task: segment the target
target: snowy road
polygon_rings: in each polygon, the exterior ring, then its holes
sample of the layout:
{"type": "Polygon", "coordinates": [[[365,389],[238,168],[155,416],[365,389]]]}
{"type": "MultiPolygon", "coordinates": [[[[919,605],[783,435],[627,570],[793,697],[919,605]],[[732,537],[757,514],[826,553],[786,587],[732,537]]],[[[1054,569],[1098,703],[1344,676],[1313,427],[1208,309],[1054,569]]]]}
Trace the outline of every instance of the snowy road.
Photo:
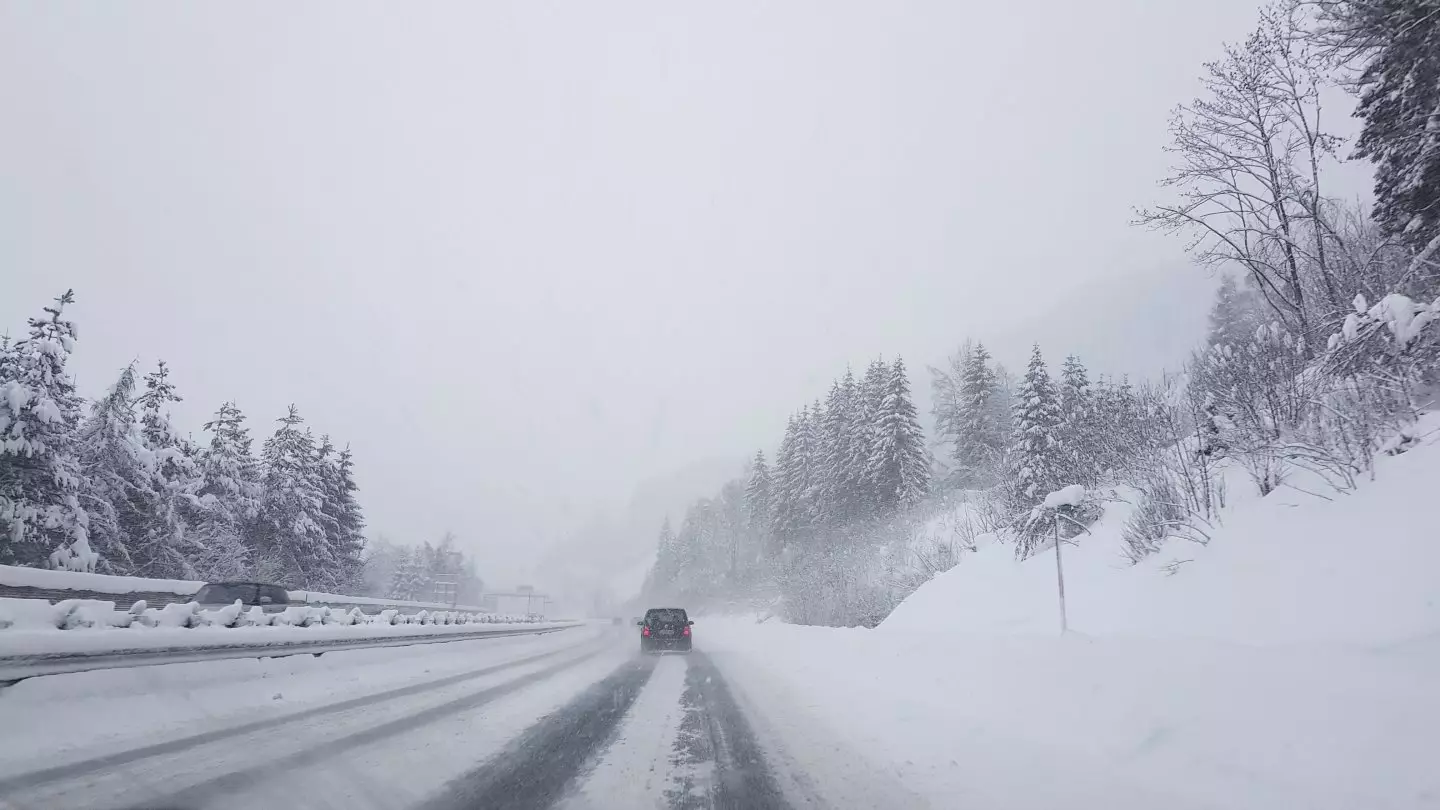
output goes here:
{"type": "Polygon", "coordinates": [[[639,657],[630,629],[591,626],[538,637],[465,642],[422,648],[346,652],[315,659],[202,663],[35,679],[0,692],[0,809],[66,808],[249,808],[264,806],[331,808],[555,808],[581,810],[612,808],[768,808],[827,805],[806,801],[794,778],[779,779],[740,704],[712,659],[699,649],[690,656],[639,657]]]}

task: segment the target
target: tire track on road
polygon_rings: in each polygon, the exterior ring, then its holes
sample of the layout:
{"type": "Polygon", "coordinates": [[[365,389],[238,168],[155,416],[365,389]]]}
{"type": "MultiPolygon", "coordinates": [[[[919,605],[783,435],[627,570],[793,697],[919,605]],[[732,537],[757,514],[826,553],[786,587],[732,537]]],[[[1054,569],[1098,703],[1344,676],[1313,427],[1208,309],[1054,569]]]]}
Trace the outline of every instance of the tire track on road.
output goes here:
{"type": "Polygon", "coordinates": [[[532,810],[553,806],[577,779],[585,762],[604,748],[649,679],[656,661],[649,657],[630,660],[561,709],[547,716],[526,730],[494,760],[449,783],[440,795],[423,804],[421,810],[532,810]]]}
{"type": "Polygon", "coordinates": [[[157,807],[178,808],[199,808],[221,796],[250,787],[256,782],[273,777],[279,773],[303,768],[337,756],[358,747],[378,742],[412,730],[429,723],[481,706],[600,656],[606,651],[602,646],[519,678],[424,709],[415,713],[338,737],[290,756],[279,762],[265,762],[224,774],[144,804],[136,809],[157,807]]]}
{"type": "Polygon", "coordinates": [[[85,760],[28,772],[0,779],[0,796],[41,786],[52,782],[69,781],[91,773],[123,766],[140,760],[182,752],[195,747],[332,714],[400,699],[427,691],[486,676],[567,653],[569,648],[554,650],[427,681],[283,715],[183,737],[85,760]]]}
{"type": "Polygon", "coordinates": [[[685,766],[678,772],[675,787],[666,791],[670,806],[676,810],[785,810],[789,807],[746,717],[710,657],[698,650],[691,653],[681,703],[685,712],[676,746],[676,765],[685,766]]]}

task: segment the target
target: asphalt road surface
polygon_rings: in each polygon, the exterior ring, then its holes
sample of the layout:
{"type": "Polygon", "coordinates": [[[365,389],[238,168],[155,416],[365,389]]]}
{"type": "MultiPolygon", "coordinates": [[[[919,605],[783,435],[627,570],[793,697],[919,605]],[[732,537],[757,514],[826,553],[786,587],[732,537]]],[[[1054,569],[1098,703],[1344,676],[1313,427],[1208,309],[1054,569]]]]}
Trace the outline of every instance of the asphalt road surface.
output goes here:
{"type": "MultiPolygon", "coordinates": [[[[280,807],[362,810],[417,807],[426,810],[605,810],[627,808],[781,808],[790,807],[746,715],[719,669],[698,643],[693,654],[640,655],[631,632],[592,629],[563,644],[519,649],[504,660],[357,696],[339,695],[301,710],[215,724],[201,732],[152,735],[90,755],[73,755],[21,772],[0,771],[0,810],[30,810],[77,807],[179,810],[280,807]]],[[[0,745],[13,745],[12,737],[0,737],[0,745]]]]}

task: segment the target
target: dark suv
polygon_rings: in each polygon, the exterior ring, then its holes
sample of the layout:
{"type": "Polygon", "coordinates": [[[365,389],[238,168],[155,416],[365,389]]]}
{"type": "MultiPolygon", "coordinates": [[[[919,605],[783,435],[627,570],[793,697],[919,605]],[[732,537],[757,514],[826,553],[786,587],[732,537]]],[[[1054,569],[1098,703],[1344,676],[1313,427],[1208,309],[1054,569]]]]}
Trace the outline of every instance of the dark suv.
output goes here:
{"type": "Polygon", "coordinates": [[[644,618],[636,624],[642,627],[641,638],[641,653],[650,653],[666,650],[673,650],[689,653],[692,647],[692,635],[691,628],[695,621],[688,619],[685,609],[675,608],[652,608],[647,611],[644,618]]]}
{"type": "Polygon", "coordinates": [[[192,599],[203,608],[213,609],[228,606],[238,600],[246,607],[259,606],[267,613],[284,611],[289,604],[288,591],[282,586],[262,583],[246,582],[214,582],[205,584],[192,599]]]}

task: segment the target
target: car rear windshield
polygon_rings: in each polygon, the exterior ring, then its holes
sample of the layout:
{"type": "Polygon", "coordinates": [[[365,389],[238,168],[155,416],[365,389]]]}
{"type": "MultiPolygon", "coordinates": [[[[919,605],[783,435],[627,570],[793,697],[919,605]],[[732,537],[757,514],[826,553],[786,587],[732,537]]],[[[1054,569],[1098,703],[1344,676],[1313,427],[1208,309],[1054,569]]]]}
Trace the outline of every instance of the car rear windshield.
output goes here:
{"type": "Polygon", "coordinates": [[[238,600],[246,604],[256,604],[256,586],[252,584],[236,583],[212,583],[202,587],[195,597],[195,601],[204,604],[230,604],[238,600]]]}
{"type": "Polygon", "coordinates": [[[647,612],[646,619],[646,623],[682,623],[687,621],[687,616],[685,611],[681,609],[655,609],[647,612]]]}

